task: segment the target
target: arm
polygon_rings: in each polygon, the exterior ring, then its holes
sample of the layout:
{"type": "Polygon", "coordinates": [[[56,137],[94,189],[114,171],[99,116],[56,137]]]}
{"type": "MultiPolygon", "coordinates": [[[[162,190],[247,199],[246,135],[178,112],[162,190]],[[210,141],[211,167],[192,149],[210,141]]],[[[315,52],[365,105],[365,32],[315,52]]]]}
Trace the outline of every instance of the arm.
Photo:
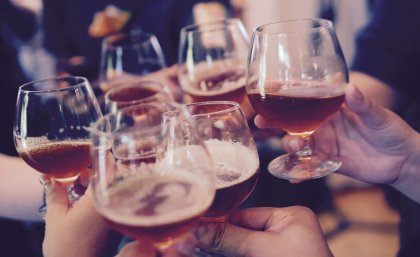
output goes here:
{"type": "MultiPolygon", "coordinates": [[[[56,182],[48,186],[47,195],[47,204],[48,210],[45,217],[46,227],[45,236],[43,244],[43,252],[45,257],[67,256],[92,257],[100,257],[113,256],[116,249],[120,241],[121,236],[111,231],[105,221],[95,209],[92,203],[93,199],[92,192],[89,188],[84,195],[70,207],[67,196],[66,187],[56,182]]],[[[134,241],[124,246],[120,252],[116,257],[153,257],[157,255],[153,245],[146,242],[134,241]]],[[[168,257],[175,257],[190,256],[194,253],[195,241],[190,236],[181,242],[170,247],[163,256],[168,257]]]]}
{"type": "Polygon", "coordinates": [[[35,14],[29,10],[25,9],[26,8],[19,7],[14,4],[9,0],[0,0],[0,19],[10,30],[13,33],[20,39],[24,40],[28,40],[35,34],[37,27],[37,23],[35,14]]]}
{"type": "Polygon", "coordinates": [[[206,247],[229,256],[265,257],[289,256],[300,257],[308,256],[319,257],[333,257],[327,245],[316,217],[308,208],[295,206],[297,207],[277,208],[253,208],[236,211],[229,218],[229,224],[204,223],[197,231],[197,236],[201,243],[202,247],[206,247]]]}
{"type": "Polygon", "coordinates": [[[43,197],[43,189],[39,181],[39,173],[28,166],[19,158],[0,154],[0,216],[17,219],[28,220],[42,220],[38,213],[38,208],[42,205],[43,197]]]}
{"type": "Polygon", "coordinates": [[[109,229],[104,219],[95,210],[92,203],[92,192],[88,187],[86,194],[71,206],[69,204],[67,194],[66,187],[56,181],[48,186],[46,197],[47,205],[47,212],[45,218],[46,227],[43,245],[43,252],[45,257],[52,257],[59,256],[64,257],[68,256],[91,257],[101,257],[112,256],[120,241],[121,237],[109,229]]]}

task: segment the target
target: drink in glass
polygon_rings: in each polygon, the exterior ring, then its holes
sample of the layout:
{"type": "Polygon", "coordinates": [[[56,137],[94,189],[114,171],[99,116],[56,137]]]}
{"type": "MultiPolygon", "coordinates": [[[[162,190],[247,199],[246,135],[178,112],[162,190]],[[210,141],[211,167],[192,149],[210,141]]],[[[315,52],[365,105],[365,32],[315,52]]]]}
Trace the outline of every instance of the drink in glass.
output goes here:
{"type": "Polygon", "coordinates": [[[303,150],[278,157],[269,163],[268,170],[272,175],[291,180],[303,180],[321,177],[339,169],[342,164],[338,156],[330,156],[319,151],[315,153],[311,147],[311,135],[333,115],[337,112],[344,101],[344,88],[348,81],[348,72],[342,52],[331,21],[320,19],[286,21],[264,25],[259,27],[254,30],[249,56],[247,83],[247,93],[254,110],[274,126],[283,129],[291,135],[301,136],[306,144],[303,150]]]}
{"type": "Polygon", "coordinates": [[[31,82],[22,85],[19,89],[14,127],[14,138],[17,151],[23,160],[29,165],[47,177],[69,184],[69,194],[70,200],[75,200],[78,196],[72,189],[72,185],[81,173],[88,174],[88,169],[91,164],[90,153],[89,126],[102,116],[100,109],[91,87],[87,79],[80,77],[60,77],[31,82]]]}
{"type": "Polygon", "coordinates": [[[92,182],[95,198],[95,206],[98,211],[110,224],[114,229],[128,236],[154,244],[158,250],[164,250],[175,240],[193,228],[199,219],[209,209],[214,197],[214,175],[211,169],[212,165],[206,149],[195,135],[193,128],[189,123],[188,119],[179,118],[181,112],[171,107],[160,113],[160,120],[156,119],[152,116],[160,110],[162,105],[153,104],[128,107],[106,115],[95,124],[92,130],[93,152],[93,167],[92,182]],[[154,138],[157,143],[145,156],[154,156],[154,160],[141,161],[142,153],[138,147],[141,140],[154,138]],[[119,151],[114,149],[124,149],[124,163],[120,162],[119,151]]]}
{"type": "Polygon", "coordinates": [[[257,151],[244,115],[238,103],[226,101],[207,101],[188,104],[187,108],[196,122],[198,133],[202,137],[212,159],[214,165],[213,169],[216,176],[216,194],[215,199],[211,207],[205,215],[204,220],[209,221],[223,221],[229,212],[237,208],[246,200],[253,190],[258,180],[259,162],[257,151]]]}
{"type": "Polygon", "coordinates": [[[246,95],[245,85],[246,81],[245,73],[246,69],[246,57],[249,46],[249,42],[247,34],[241,22],[235,18],[210,23],[190,25],[185,27],[181,30],[178,77],[182,88],[186,95],[186,102],[215,101],[227,100],[240,103],[242,108],[248,110],[249,104],[246,95]]]}
{"type": "Polygon", "coordinates": [[[133,81],[125,83],[124,85],[112,89],[105,94],[105,106],[106,112],[114,112],[122,108],[135,105],[144,104],[155,102],[172,102],[172,97],[170,91],[167,86],[165,86],[158,82],[154,81],[133,81]]]}

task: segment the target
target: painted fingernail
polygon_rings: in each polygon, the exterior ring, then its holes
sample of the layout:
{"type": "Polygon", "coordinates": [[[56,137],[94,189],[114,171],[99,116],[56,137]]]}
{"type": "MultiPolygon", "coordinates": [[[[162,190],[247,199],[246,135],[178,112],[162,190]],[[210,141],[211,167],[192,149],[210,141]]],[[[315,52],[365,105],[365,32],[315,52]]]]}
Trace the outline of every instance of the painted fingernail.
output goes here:
{"type": "Polygon", "coordinates": [[[354,90],[354,98],[357,102],[362,103],[364,102],[364,96],[360,90],[355,86],[353,84],[354,90]]]}

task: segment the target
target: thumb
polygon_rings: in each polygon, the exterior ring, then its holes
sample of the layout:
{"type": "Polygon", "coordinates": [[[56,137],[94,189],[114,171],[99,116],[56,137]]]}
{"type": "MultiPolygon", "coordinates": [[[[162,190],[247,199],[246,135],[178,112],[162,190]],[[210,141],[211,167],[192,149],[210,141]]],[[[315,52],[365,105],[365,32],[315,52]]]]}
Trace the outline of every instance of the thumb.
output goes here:
{"type": "Polygon", "coordinates": [[[378,130],[388,126],[391,121],[388,117],[387,110],[376,103],[370,99],[357,88],[354,84],[350,83],[346,89],[346,103],[350,110],[357,114],[360,119],[365,126],[373,130],[378,130]]]}
{"type": "Polygon", "coordinates": [[[64,214],[67,212],[69,205],[66,186],[57,181],[53,181],[46,191],[46,196],[47,212],[46,217],[48,220],[48,216],[53,215],[51,216],[56,216],[64,214]]]}
{"type": "Polygon", "coordinates": [[[255,231],[251,231],[228,223],[220,223],[216,222],[212,223],[208,222],[209,223],[201,223],[196,232],[196,236],[199,241],[198,245],[204,249],[208,249],[211,251],[219,252],[223,253],[228,256],[243,256],[245,255],[244,251],[247,250],[240,246],[245,242],[245,240],[251,233],[255,233],[255,231]]]}

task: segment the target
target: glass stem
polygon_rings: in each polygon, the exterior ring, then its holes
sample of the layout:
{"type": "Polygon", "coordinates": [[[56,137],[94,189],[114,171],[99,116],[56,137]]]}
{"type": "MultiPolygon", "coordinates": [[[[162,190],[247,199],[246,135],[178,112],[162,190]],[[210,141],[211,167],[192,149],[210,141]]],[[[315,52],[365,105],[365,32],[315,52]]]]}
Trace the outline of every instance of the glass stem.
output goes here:
{"type": "Polygon", "coordinates": [[[295,154],[300,158],[307,158],[311,156],[313,152],[312,149],[312,139],[311,135],[303,136],[300,137],[304,140],[304,144],[302,150],[297,151],[295,154]]]}

